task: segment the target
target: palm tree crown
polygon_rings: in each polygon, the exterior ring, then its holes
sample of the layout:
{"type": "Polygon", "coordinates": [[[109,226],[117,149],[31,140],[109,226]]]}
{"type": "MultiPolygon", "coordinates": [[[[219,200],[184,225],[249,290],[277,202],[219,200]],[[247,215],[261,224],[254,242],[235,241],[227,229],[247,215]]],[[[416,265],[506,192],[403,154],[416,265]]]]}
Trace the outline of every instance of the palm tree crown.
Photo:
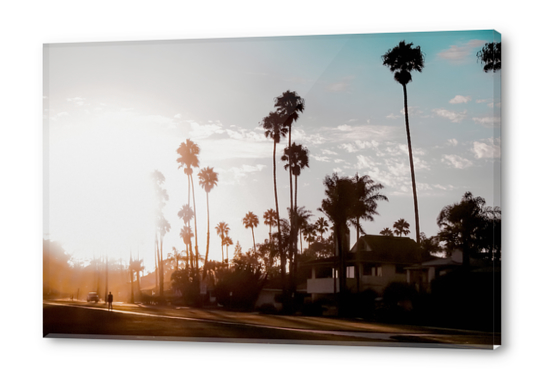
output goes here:
{"type": "Polygon", "coordinates": [[[260,125],[264,128],[265,132],[264,133],[266,137],[273,139],[276,144],[280,143],[281,137],[285,137],[288,132],[288,128],[284,124],[284,118],[277,112],[270,112],[268,116],[264,117],[260,123],[260,125]]]}
{"type": "Polygon", "coordinates": [[[254,234],[254,227],[257,227],[259,223],[259,220],[257,216],[253,212],[249,211],[245,216],[243,219],[243,223],[246,229],[250,228],[252,229],[252,233],[254,246],[254,253],[256,250],[254,234]]]}
{"type": "Polygon", "coordinates": [[[309,167],[309,150],[305,147],[301,145],[298,145],[294,142],[290,147],[286,147],[283,155],[281,158],[282,161],[287,162],[284,167],[285,169],[290,168],[293,175],[298,176],[303,168],[309,167]]]}
{"type": "Polygon", "coordinates": [[[282,93],[282,95],[274,99],[275,101],[275,107],[282,116],[284,116],[284,125],[290,127],[295,120],[296,122],[299,117],[299,113],[303,112],[305,108],[305,104],[304,99],[299,96],[295,91],[291,91],[287,91],[282,93]]]}
{"type": "Polygon", "coordinates": [[[484,72],[488,72],[491,71],[495,72],[501,69],[501,42],[497,43],[486,43],[482,49],[476,54],[479,61],[482,63],[484,72]]]}
{"type": "Polygon", "coordinates": [[[398,45],[382,56],[383,62],[384,65],[389,67],[390,71],[394,73],[394,79],[404,86],[412,80],[410,72],[414,70],[420,72],[421,72],[424,67],[424,57],[420,47],[421,46],[413,47],[413,43],[406,43],[405,41],[401,41],[398,45]]]}
{"type": "Polygon", "coordinates": [[[394,231],[396,235],[401,236],[404,234],[405,236],[410,233],[410,225],[407,221],[403,219],[400,219],[393,224],[394,231]]]}
{"type": "Polygon", "coordinates": [[[179,167],[185,167],[184,172],[188,175],[192,175],[192,168],[199,167],[199,160],[198,156],[200,152],[200,149],[198,145],[189,139],[187,139],[186,142],[181,143],[181,144],[177,150],[179,157],[177,158],[177,162],[180,163],[179,167]]]}
{"type": "Polygon", "coordinates": [[[200,186],[208,193],[217,185],[218,179],[218,175],[211,167],[208,167],[204,168],[198,173],[199,181],[200,186]]]}

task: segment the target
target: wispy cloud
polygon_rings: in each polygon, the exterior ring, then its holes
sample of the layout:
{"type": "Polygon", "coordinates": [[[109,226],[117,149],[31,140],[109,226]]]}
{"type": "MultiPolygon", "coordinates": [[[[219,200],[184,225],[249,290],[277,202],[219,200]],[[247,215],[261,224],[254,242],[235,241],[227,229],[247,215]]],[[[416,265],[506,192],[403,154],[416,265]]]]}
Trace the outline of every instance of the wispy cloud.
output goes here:
{"type": "Polygon", "coordinates": [[[461,112],[457,112],[451,111],[444,109],[433,109],[433,112],[440,117],[446,118],[455,123],[457,123],[463,120],[466,116],[467,112],[465,111],[461,112]]]}
{"type": "Polygon", "coordinates": [[[482,40],[470,40],[468,42],[450,46],[448,49],[442,51],[437,54],[440,58],[450,61],[453,63],[462,63],[466,61],[466,57],[472,54],[476,48],[483,46],[487,42],[482,40]]]}
{"type": "Polygon", "coordinates": [[[471,97],[470,96],[466,96],[456,95],[454,98],[449,101],[449,103],[454,104],[466,103],[470,101],[471,99],[471,97]]]}
{"type": "Polygon", "coordinates": [[[500,138],[490,138],[490,139],[479,141],[474,141],[472,149],[477,159],[485,159],[483,158],[489,159],[500,158],[501,156],[500,138]]]}
{"type": "Polygon", "coordinates": [[[472,119],[478,124],[482,125],[486,127],[498,127],[500,124],[500,118],[498,117],[476,117],[472,119]]]}
{"type": "Polygon", "coordinates": [[[350,76],[344,78],[339,81],[332,83],[329,84],[326,88],[327,91],[332,92],[345,92],[350,89],[351,83],[354,78],[354,76],[350,76]]]}
{"type": "Polygon", "coordinates": [[[449,165],[458,169],[463,169],[472,166],[472,162],[465,158],[455,155],[444,155],[441,161],[449,165]]]}

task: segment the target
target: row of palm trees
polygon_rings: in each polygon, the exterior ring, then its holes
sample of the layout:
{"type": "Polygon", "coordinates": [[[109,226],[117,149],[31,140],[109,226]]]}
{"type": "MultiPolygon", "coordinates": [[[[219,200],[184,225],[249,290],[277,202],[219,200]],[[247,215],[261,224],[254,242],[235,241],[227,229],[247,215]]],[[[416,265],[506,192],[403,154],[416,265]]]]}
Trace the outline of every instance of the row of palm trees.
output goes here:
{"type": "Polygon", "coordinates": [[[379,234],[385,236],[393,236],[394,234],[400,237],[404,234],[405,236],[409,234],[410,232],[410,225],[405,219],[401,218],[393,224],[393,231],[387,227],[381,230],[379,234]]]}

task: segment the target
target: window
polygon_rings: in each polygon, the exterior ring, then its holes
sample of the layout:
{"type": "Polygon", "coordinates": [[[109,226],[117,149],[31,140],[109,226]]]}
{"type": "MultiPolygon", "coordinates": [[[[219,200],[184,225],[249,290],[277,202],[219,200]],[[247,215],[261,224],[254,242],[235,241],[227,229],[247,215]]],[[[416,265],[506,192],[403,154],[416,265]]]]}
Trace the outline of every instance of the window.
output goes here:
{"type": "Polygon", "coordinates": [[[373,276],[382,277],[383,275],[382,269],[382,265],[378,264],[364,264],[363,267],[363,275],[368,276],[373,276]]]}
{"type": "Polygon", "coordinates": [[[346,277],[349,278],[355,278],[355,267],[353,266],[348,266],[346,270],[346,277]]]}

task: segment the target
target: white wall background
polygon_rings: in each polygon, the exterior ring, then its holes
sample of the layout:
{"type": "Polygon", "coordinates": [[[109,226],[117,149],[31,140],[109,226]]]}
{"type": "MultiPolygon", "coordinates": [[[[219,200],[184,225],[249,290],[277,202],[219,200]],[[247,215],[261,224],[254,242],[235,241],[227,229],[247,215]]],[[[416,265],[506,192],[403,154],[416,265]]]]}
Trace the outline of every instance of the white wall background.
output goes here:
{"type": "Polygon", "coordinates": [[[59,378],[89,378],[98,376],[149,377],[159,375],[182,377],[211,376],[274,378],[278,376],[333,377],[344,375],[355,377],[413,377],[430,376],[444,378],[483,376],[501,378],[539,372],[537,348],[540,336],[539,292],[541,256],[535,216],[539,216],[539,147],[542,136],[540,122],[540,67],[539,14],[533,1],[519,0],[513,2],[462,0],[447,2],[426,0],[398,1],[307,1],[277,0],[264,3],[244,0],[186,2],[157,0],[150,2],[96,0],[85,2],[50,1],[4,2],[0,15],[0,160],[1,164],[0,229],[3,242],[0,251],[2,369],[9,377],[45,376],[59,378]],[[495,351],[275,345],[147,342],[42,339],[41,319],[42,151],[41,145],[42,43],[190,38],[453,30],[495,29],[501,32],[504,47],[503,80],[503,214],[505,229],[504,254],[503,347],[495,351]],[[25,266],[20,277],[14,269],[16,263],[25,266]],[[98,363],[91,369],[86,368],[89,361],[98,363]]]}

